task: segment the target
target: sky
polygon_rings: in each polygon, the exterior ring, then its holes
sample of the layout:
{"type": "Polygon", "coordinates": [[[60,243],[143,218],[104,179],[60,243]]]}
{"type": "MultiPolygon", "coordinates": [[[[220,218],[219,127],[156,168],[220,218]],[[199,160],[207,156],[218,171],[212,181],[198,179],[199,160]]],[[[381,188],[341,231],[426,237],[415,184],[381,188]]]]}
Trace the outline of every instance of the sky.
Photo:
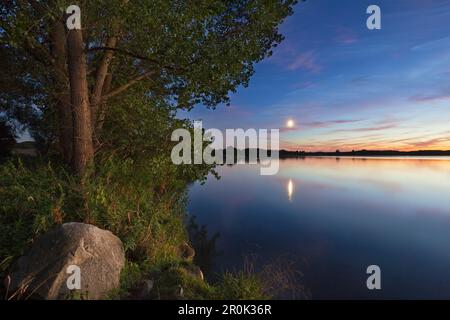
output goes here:
{"type": "Polygon", "coordinates": [[[295,6],[293,14],[279,27],[285,38],[284,42],[275,49],[273,55],[256,65],[256,72],[247,88],[240,88],[232,95],[230,106],[218,106],[215,111],[199,106],[185,115],[194,120],[202,120],[204,128],[217,128],[222,130],[235,128],[280,129],[280,143],[282,149],[314,151],[344,151],[365,149],[376,150],[415,150],[450,149],[450,0],[308,0],[295,6]],[[369,30],[366,25],[368,5],[378,5],[381,10],[381,30],[369,30]],[[293,120],[294,126],[290,128],[286,127],[287,120],[293,120]]]}

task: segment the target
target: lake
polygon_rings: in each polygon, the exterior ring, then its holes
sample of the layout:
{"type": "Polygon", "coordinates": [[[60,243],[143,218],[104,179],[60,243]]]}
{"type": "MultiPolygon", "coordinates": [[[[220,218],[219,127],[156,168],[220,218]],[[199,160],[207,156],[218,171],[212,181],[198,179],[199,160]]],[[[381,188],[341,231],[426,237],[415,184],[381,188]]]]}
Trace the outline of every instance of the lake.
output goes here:
{"type": "Polygon", "coordinates": [[[195,184],[190,191],[189,214],[195,215],[197,223],[206,226],[209,235],[219,234],[216,243],[217,254],[213,256],[205,273],[211,279],[224,270],[240,270],[249,256],[254,262],[255,270],[282,257],[291,261],[295,269],[303,274],[298,279],[308,289],[310,299],[340,298],[344,299],[367,298],[407,299],[420,298],[450,298],[450,158],[311,158],[280,160],[279,174],[272,176],[260,176],[258,165],[219,166],[220,181],[212,177],[203,185],[195,184]],[[369,265],[378,265],[381,270],[381,290],[368,290],[366,284],[368,276],[366,270],[369,265]]]}

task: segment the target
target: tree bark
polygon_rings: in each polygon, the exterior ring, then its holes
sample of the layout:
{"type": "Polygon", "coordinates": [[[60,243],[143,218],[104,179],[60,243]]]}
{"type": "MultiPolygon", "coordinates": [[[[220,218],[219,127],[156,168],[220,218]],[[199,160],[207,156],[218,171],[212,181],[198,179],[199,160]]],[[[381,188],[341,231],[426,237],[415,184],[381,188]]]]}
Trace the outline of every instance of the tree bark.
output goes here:
{"type": "Polygon", "coordinates": [[[73,151],[73,134],[72,113],[70,101],[69,88],[68,80],[65,74],[67,72],[66,61],[66,31],[62,20],[57,20],[54,24],[50,35],[51,39],[52,57],[53,57],[56,70],[55,71],[55,82],[56,96],[58,112],[59,125],[59,147],[62,157],[69,166],[71,163],[73,151]]]}
{"type": "Polygon", "coordinates": [[[67,41],[69,78],[70,86],[71,101],[73,113],[73,154],[72,165],[75,172],[80,175],[85,172],[86,167],[94,155],[91,115],[86,67],[86,58],[84,52],[84,45],[82,31],[74,29],[68,31],[67,41]]]}
{"type": "MultiPolygon", "coordinates": [[[[93,127],[94,129],[98,120],[98,110],[100,107],[100,103],[102,99],[102,95],[104,91],[104,86],[105,82],[108,72],[109,66],[112,60],[114,51],[105,51],[101,60],[98,68],[96,74],[95,83],[92,92],[91,99],[90,99],[92,114],[93,127]]],[[[117,43],[117,35],[112,35],[114,36],[109,37],[106,43],[107,47],[115,47],[117,43]]],[[[113,32],[117,32],[117,28],[113,28],[113,32]]]]}

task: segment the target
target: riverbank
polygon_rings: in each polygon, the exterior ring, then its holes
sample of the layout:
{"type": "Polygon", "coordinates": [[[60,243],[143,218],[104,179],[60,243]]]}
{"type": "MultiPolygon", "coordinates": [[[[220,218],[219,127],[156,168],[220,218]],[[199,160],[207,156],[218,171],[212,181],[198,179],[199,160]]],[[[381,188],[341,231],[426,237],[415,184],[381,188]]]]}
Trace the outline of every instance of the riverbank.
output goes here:
{"type": "MultiPolygon", "coordinates": [[[[103,298],[112,299],[261,299],[269,298],[258,275],[243,272],[223,274],[219,282],[212,285],[203,279],[203,273],[194,261],[195,249],[191,247],[187,229],[185,207],[187,182],[166,167],[161,167],[155,171],[155,166],[145,167],[136,163],[108,161],[92,175],[82,180],[48,160],[33,158],[20,158],[13,158],[0,165],[0,201],[3,205],[0,209],[0,272],[3,278],[7,277],[15,261],[26,253],[37,239],[56,226],[69,222],[80,222],[87,223],[112,232],[122,240],[125,251],[126,262],[121,274],[120,286],[103,298]]],[[[69,299],[85,299],[84,295],[72,294],[69,299]]],[[[3,288],[2,297],[8,299],[7,288],[3,288]]]]}

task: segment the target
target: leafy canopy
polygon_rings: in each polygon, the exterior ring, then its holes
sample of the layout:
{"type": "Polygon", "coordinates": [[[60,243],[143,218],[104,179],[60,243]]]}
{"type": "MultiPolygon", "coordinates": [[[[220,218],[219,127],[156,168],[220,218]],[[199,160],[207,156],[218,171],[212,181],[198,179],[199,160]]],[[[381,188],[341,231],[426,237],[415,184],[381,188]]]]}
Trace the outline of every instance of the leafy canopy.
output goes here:
{"type": "MultiPolygon", "coordinates": [[[[136,89],[135,94],[148,96],[163,101],[173,108],[184,108],[189,109],[199,103],[214,109],[219,103],[229,103],[229,93],[234,91],[240,86],[247,86],[254,71],[254,64],[272,54],[272,48],[284,39],[278,30],[278,25],[291,13],[295,0],[242,0],[238,1],[220,0],[112,0],[108,1],[91,0],[77,2],[81,9],[81,19],[87,56],[89,86],[94,86],[96,68],[106,51],[113,51],[113,59],[108,72],[112,74],[112,86],[108,99],[124,93],[118,89],[131,82],[136,89]],[[117,45],[113,48],[106,46],[107,39],[112,36],[118,36],[117,45]],[[141,76],[140,81],[132,81],[141,76]]],[[[53,1],[3,1],[0,5],[0,49],[4,71],[0,76],[0,106],[12,116],[32,125],[47,138],[51,140],[51,131],[57,130],[50,124],[55,121],[55,76],[62,71],[57,68],[52,57],[50,36],[55,19],[60,19],[64,11],[73,1],[53,1]],[[47,121],[44,125],[36,123],[40,120],[47,121]]]]}

